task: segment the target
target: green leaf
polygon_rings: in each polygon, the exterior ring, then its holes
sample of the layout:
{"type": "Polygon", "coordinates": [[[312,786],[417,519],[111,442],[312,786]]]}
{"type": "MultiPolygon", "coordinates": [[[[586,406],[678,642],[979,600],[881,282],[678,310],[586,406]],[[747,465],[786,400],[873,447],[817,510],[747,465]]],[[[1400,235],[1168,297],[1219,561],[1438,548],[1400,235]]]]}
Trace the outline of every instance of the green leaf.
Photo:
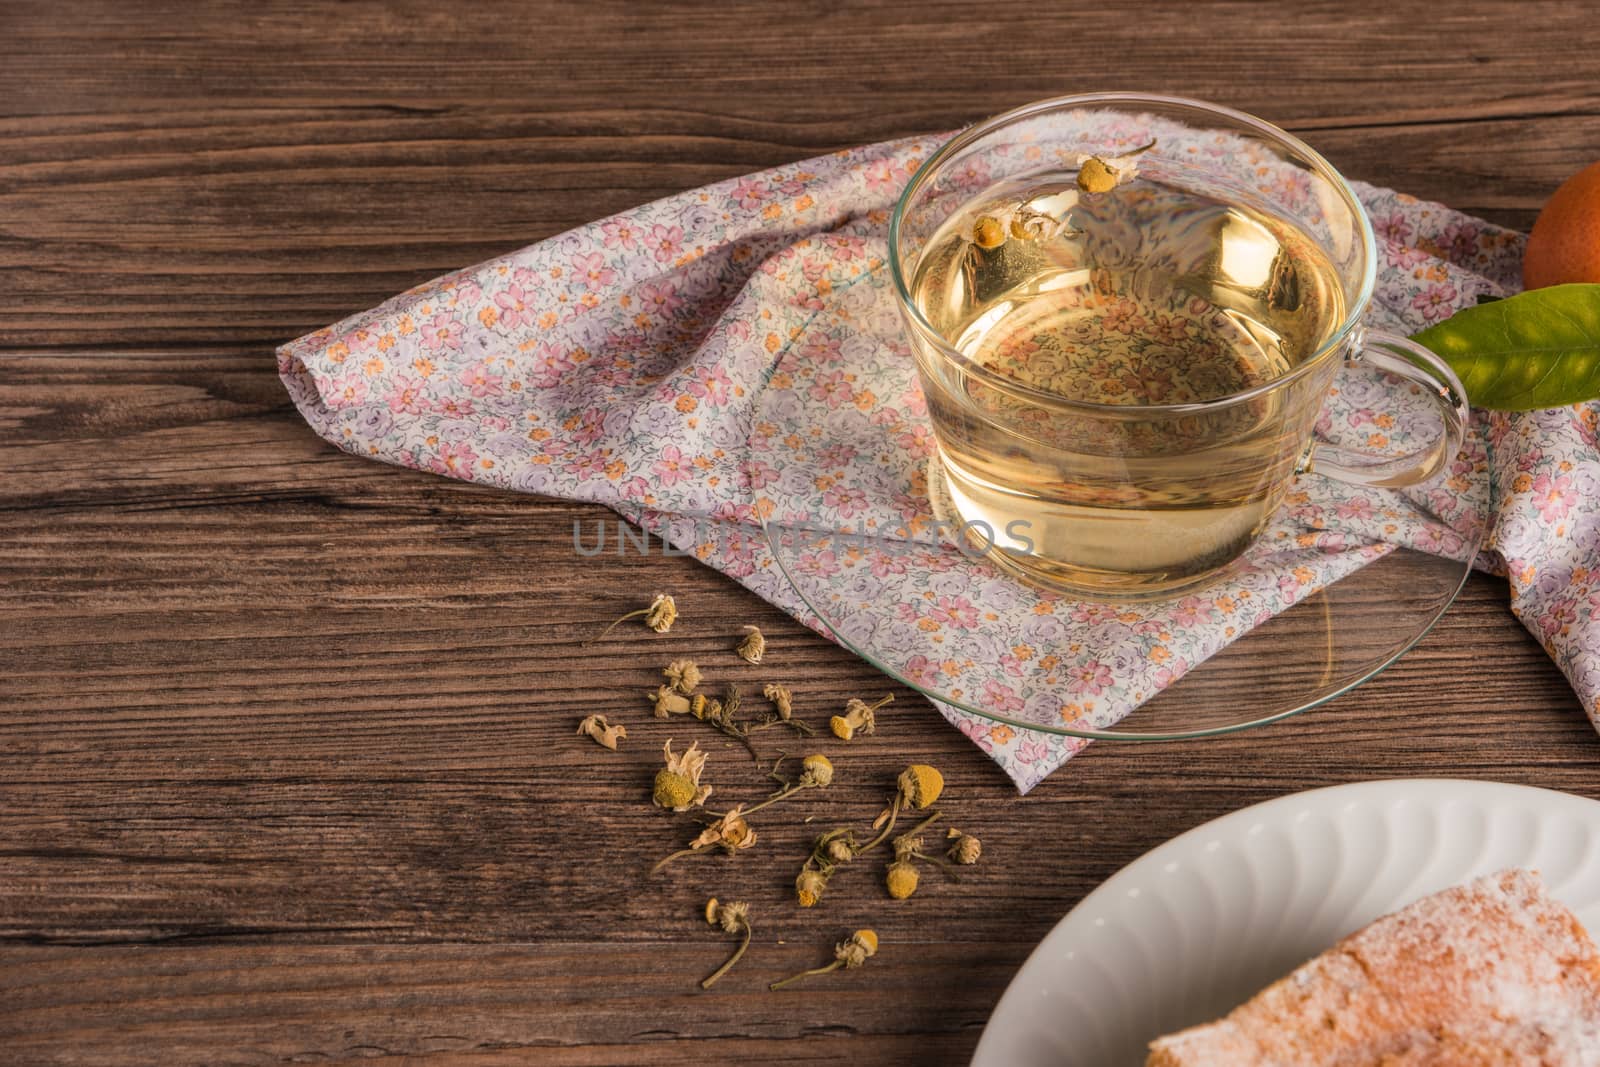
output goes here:
{"type": "Polygon", "coordinates": [[[1516,411],[1558,407],[1600,398],[1600,284],[1568,284],[1528,291],[1511,297],[1463,309],[1450,318],[1416,334],[1411,338],[1446,360],[1461,378],[1472,407],[1516,411]]]}

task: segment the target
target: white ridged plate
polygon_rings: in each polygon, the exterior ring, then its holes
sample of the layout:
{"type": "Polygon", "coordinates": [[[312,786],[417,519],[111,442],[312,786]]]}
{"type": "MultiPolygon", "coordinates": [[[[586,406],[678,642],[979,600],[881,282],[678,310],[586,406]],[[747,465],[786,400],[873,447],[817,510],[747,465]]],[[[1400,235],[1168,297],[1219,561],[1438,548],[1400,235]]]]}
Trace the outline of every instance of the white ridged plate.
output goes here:
{"type": "Polygon", "coordinates": [[[1282,797],[1214,820],[1163,844],[1121,870],[1083,900],[1051,931],[1018,972],[989,1020],[973,1060],[976,1067],[1142,1067],[1150,1039],[1218,1017],[1356,929],[1427,894],[1507,867],[1539,869],[1551,894],[1572,908],[1591,933],[1600,938],[1600,803],[1562,793],[1506,784],[1444,779],[1403,779],[1345,785],[1282,797]]]}

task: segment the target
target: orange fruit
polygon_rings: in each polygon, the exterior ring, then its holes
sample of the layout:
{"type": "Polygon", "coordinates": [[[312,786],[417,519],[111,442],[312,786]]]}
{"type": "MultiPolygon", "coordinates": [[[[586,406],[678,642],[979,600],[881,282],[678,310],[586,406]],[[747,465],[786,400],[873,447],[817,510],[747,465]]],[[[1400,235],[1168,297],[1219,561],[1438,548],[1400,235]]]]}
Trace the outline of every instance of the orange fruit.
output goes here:
{"type": "Polygon", "coordinates": [[[1560,186],[1540,212],[1526,246],[1523,265],[1523,288],[1532,289],[1567,283],[1600,283],[1600,161],[1578,172],[1560,186]]]}

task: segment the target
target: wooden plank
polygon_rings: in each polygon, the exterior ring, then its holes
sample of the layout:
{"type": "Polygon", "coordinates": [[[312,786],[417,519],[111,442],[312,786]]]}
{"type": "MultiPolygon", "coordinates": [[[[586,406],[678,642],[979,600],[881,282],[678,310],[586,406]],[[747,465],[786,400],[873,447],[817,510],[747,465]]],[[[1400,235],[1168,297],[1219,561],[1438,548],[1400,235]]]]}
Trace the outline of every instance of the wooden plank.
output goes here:
{"type": "Polygon", "coordinates": [[[420,0],[401,5],[288,5],[241,28],[234,14],[175,4],[89,4],[73,19],[58,4],[9,5],[3,18],[13,52],[0,77],[0,219],[1,345],[277,342],[325,324],[423,280],[662,195],[851,144],[952,127],[1047,94],[1132,85],[1236,104],[1303,133],[1349,174],[1525,227],[1555,184],[1583,164],[1600,136],[1600,71],[1581,4],[1473,5],[1385,4],[1354,20],[1343,3],[1295,4],[1291,24],[1249,5],[1097,5],[1094,11],[1046,5],[921,5],[907,13],[752,3],[698,8],[618,3],[496,12],[493,17],[454,19],[420,0]],[[1195,34],[1213,27],[1226,52],[1193,48],[1195,34]],[[1515,24],[1517,48],[1500,42],[1491,21],[1515,24]],[[716,27],[739,25],[737,48],[716,27]]]}
{"type": "Polygon", "coordinates": [[[725,959],[729,942],[703,925],[683,939],[617,947],[557,942],[539,945],[298,947],[215,945],[158,948],[0,949],[0,1034],[9,1064],[162,1065],[178,1062],[414,1062],[413,1057],[467,1064],[638,1065],[755,1062],[781,1045],[784,1062],[817,1063],[857,1056],[856,1062],[959,1062],[971,1053],[990,1003],[1031,945],[1020,942],[949,945],[884,941],[878,956],[859,972],[826,976],[809,986],[769,994],[764,983],[827,961],[831,945],[756,939],[741,964],[709,992],[696,983],[725,959]]]}

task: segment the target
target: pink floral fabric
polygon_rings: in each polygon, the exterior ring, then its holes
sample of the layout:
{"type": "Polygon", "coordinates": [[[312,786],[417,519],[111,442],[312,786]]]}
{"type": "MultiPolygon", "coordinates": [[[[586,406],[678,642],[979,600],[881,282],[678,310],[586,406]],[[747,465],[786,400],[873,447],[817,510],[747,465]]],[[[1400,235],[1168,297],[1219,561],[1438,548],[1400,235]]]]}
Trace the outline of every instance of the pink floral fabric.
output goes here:
{"type": "MultiPolygon", "coordinates": [[[[1250,628],[1400,544],[1461,558],[1484,523],[1511,583],[1514,609],[1555,658],[1600,724],[1600,581],[1595,578],[1600,467],[1595,406],[1483,419],[1446,477],[1417,492],[1356,490],[1315,477],[1302,478],[1274,523],[1230,582],[1161,608],[1110,608],[1043,595],[961,552],[940,536],[932,436],[886,273],[888,213],[903,184],[940,139],[918,138],[854,149],[673,196],[438,279],[280,348],[280,372],[293,400],[316,432],[350,453],[508,489],[603,503],[748,586],[814,628],[943,693],[1026,724],[1107,727],[1250,628]],[[806,599],[825,607],[834,630],[815,616],[806,599]]],[[[1514,291],[1521,236],[1387,190],[1359,187],[1380,238],[1379,286],[1369,322],[1409,333],[1477,300],[1514,291]]],[[[1318,429],[1325,437],[1374,449],[1398,448],[1427,432],[1428,411],[1408,409],[1378,377],[1343,375],[1318,429]]],[[[939,703],[935,706],[1026,790],[1070,757],[1084,741],[995,722],[939,703]]]]}

